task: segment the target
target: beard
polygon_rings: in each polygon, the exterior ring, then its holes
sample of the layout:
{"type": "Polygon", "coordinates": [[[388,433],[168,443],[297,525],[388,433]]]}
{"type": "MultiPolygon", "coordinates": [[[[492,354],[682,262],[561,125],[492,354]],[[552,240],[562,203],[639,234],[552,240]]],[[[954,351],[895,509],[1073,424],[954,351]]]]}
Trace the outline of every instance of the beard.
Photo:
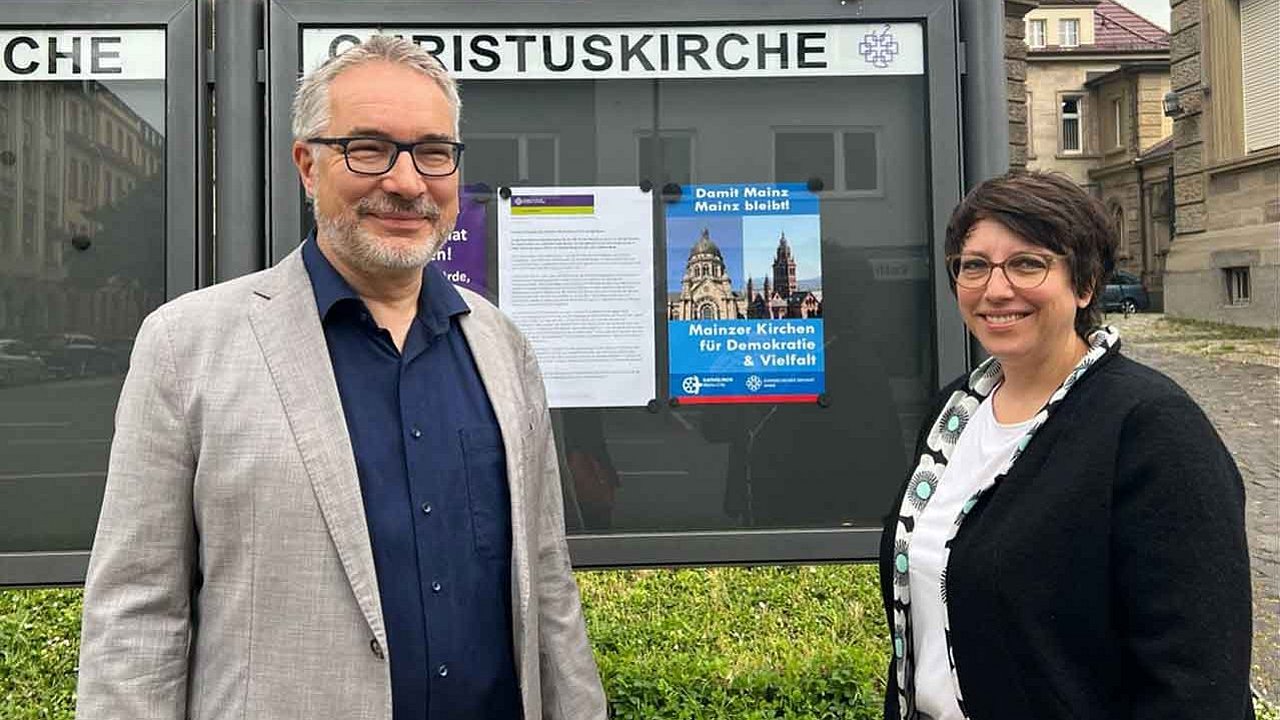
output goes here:
{"type": "Polygon", "coordinates": [[[438,205],[425,195],[411,201],[382,193],[362,197],[357,203],[341,212],[330,215],[320,210],[318,201],[312,203],[312,209],[318,232],[345,261],[357,269],[367,272],[420,269],[430,262],[445,243],[453,229],[453,223],[441,224],[442,211],[438,205]],[[394,213],[416,213],[431,222],[432,230],[425,243],[410,242],[402,244],[387,242],[361,225],[361,217],[374,213],[394,213]]]}

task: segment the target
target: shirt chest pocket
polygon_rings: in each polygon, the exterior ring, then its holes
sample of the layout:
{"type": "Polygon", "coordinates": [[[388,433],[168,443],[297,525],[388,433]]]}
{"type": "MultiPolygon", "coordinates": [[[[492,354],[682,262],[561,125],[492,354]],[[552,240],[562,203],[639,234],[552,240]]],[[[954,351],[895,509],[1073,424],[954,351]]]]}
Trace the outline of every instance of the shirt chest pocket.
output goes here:
{"type": "Polygon", "coordinates": [[[475,552],[481,557],[505,561],[510,556],[510,506],[504,447],[500,431],[495,427],[462,427],[459,432],[464,464],[470,518],[475,552]]]}

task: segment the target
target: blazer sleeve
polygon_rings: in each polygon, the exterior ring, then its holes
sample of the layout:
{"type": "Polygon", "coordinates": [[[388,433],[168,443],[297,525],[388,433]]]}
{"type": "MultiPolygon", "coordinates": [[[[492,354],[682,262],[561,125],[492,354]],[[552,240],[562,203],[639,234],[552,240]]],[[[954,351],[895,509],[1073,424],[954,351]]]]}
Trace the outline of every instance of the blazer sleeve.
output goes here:
{"type": "Polygon", "coordinates": [[[105,491],[85,587],[76,717],[95,720],[179,720],[186,716],[192,588],[197,581],[196,536],[192,510],[192,484],[196,461],[184,422],[176,369],[162,310],[148,317],[139,331],[118,406],[105,491]]]}
{"type": "Polygon", "coordinates": [[[1115,603],[1124,674],[1133,720],[1166,720],[1212,718],[1235,720],[1253,717],[1248,685],[1251,636],[1251,598],[1242,480],[1230,454],[1199,407],[1182,392],[1138,404],[1124,420],[1113,501],[1112,543],[1115,561],[1115,603]]]}
{"type": "Polygon", "coordinates": [[[534,591],[539,595],[538,639],[543,719],[548,720],[603,720],[606,716],[606,702],[598,671],[587,637],[577,584],[573,576],[565,535],[564,513],[558,460],[546,404],[543,379],[532,351],[526,340],[523,349],[525,385],[535,397],[544,417],[536,426],[541,428],[539,436],[529,438],[528,443],[542,445],[542,467],[535,469],[538,535],[532,570],[534,591]]]}

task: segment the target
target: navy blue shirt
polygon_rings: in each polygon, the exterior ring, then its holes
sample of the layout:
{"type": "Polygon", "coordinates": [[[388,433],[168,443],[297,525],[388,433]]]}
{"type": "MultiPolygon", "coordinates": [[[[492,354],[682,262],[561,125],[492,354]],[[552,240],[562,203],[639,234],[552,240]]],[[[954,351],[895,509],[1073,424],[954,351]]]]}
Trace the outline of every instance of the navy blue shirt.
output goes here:
{"type": "Polygon", "coordinates": [[[364,303],[319,250],[312,235],[303,247],[303,258],[313,286],[355,456],[386,625],[395,720],[473,720],[479,718],[519,718],[522,712],[515,673],[511,613],[511,529],[506,467],[501,432],[457,318],[470,310],[457,291],[433,264],[425,267],[417,313],[400,352],[387,331],[378,327],[364,303]]]}

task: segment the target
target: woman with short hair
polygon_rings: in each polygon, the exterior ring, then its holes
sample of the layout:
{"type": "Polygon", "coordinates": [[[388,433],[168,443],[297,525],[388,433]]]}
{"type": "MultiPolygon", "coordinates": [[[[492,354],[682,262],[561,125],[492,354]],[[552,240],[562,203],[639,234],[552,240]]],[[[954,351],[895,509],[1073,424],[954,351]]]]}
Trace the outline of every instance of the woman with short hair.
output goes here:
{"type": "Polygon", "coordinates": [[[885,702],[885,719],[920,720],[1073,719],[1240,720],[1253,717],[1248,682],[1251,637],[1250,592],[1242,480],[1228,451],[1199,407],[1170,379],[1123,356],[1117,331],[1100,325],[1101,284],[1114,263],[1114,238],[1101,205],[1071,180],[1057,174],[1016,172],[986,181],[969,193],[953,213],[946,232],[946,261],[960,315],[991,357],[944,388],[928,412],[913,455],[915,466],[886,521],[880,556],[881,585],[894,647],[885,702]]]}

